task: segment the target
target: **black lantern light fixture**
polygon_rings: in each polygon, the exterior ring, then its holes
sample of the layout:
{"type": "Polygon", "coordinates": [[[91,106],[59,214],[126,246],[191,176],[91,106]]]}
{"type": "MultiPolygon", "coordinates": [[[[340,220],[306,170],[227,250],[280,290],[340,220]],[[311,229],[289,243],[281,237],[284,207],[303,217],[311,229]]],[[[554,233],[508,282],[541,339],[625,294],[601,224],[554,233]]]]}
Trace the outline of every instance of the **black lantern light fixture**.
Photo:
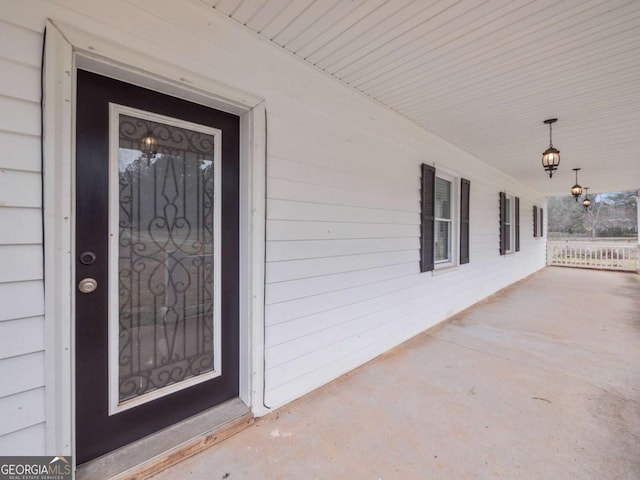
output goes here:
{"type": "Polygon", "coordinates": [[[560,151],[553,147],[552,140],[552,124],[558,121],[555,117],[551,119],[546,119],[543,123],[549,125],[549,133],[550,142],[549,147],[543,152],[542,157],[542,164],[546,172],[548,172],[550,178],[552,178],[553,172],[558,168],[560,161],[560,151]]]}
{"type": "Polygon", "coordinates": [[[576,183],[574,185],[571,189],[571,194],[575,199],[576,203],[581,195],[582,195],[583,189],[578,183],[578,172],[581,168],[574,168],[575,174],[576,183]]]}
{"type": "Polygon", "coordinates": [[[588,191],[589,187],[584,187],[585,195],[585,197],[582,203],[585,209],[585,210],[589,210],[589,208],[591,205],[591,201],[588,196],[588,191]]]}

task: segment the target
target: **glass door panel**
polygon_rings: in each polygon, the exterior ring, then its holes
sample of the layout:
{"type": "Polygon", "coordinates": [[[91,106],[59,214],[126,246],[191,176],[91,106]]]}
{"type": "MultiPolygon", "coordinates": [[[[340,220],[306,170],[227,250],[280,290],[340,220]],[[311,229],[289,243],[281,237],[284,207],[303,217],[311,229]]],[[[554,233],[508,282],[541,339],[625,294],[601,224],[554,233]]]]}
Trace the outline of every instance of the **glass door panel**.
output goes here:
{"type": "Polygon", "coordinates": [[[110,414],[118,412],[220,375],[220,246],[219,163],[221,134],[219,130],[118,105],[111,103],[110,268],[110,414]]]}

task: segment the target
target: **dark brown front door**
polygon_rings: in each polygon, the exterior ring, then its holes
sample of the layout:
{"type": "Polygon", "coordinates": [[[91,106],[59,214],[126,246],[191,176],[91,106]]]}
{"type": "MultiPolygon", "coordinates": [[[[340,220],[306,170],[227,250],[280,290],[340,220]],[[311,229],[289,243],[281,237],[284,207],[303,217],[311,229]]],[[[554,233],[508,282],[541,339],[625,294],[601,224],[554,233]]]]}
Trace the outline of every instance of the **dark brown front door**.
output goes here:
{"type": "Polygon", "coordinates": [[[76,182],[76,282],[76,430],[77,460],[81,464],[238,395],[238,252],[239,120],[237,116],[84,71],[77,71],[76,182]]]}

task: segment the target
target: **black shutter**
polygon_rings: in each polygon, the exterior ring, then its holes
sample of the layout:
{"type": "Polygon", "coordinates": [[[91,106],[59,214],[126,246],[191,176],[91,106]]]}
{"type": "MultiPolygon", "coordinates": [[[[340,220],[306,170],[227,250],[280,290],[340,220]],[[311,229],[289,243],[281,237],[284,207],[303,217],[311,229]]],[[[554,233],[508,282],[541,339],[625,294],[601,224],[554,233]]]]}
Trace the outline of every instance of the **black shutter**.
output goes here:
{"type": "Polygon", "coordinates": [[[540,237],[543,237],[544,233],[544,223],[543,210],[544,209],[540,208],[540,237]]]}
{"type": "Polygon", "coordinates": [[[515,251],[518,252],[520,251],[520,208],[519,210],[520,201],[519,197],[515,197],[515,251]]]}
{"type": "Polygon", "coordinates": [[[506,212],[506,194],[503,192],[499,192],[499,241],[500,255],[505,255],[506,251],[505,247],[506,243],[505,237],[508,233],[507,228],[507,218],[508,212],[506,212]]]}
{"type": "Polygon", "coordinates": [[[432,271],[434,268],[434,218],[435,208],[435,168],[426,164],[422,164],[421,169],[421,236],[420,259],[420,272],[432,271]]]}
{"type": "Polygon", "coordinates": [[[463,178],[461,179],[460,212],[460,264],[464,264],[469,263],[469,239],[470,217],[470,181],[463,178]]]}
{"type": "Polygon", "coordinates": [[[537,206],[533,206],[533,235],[535,239],[538,235],[538,218],[537,211],[538,213],[538,208],[537,206]]]}

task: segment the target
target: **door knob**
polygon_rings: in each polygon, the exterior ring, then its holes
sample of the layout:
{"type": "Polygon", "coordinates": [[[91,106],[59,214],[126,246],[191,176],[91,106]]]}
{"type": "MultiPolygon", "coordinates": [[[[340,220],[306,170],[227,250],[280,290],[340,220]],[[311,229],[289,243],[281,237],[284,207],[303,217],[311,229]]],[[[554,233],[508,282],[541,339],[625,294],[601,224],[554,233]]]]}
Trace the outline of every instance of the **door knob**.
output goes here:
{"type": "Polygon", "coordinates": [[[97,282],[95,279],[91,278],[83,278],[79,283],[78,287],[79,291],[86,294],[91,293],[96,290],[97,286],[97,282]]]}

